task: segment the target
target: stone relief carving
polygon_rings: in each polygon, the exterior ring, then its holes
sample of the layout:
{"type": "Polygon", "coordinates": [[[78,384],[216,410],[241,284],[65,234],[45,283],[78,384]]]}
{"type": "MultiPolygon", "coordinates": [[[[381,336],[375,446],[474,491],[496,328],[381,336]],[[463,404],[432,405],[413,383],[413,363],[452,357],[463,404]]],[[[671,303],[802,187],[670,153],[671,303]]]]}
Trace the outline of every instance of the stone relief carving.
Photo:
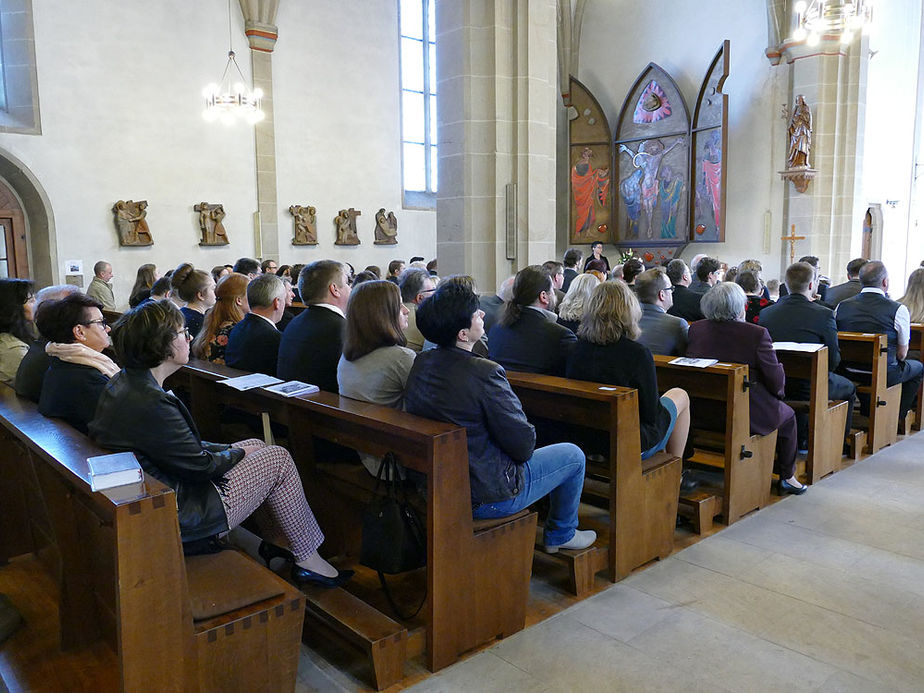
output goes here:
{"type": "Polygon", "coordinates": [[[226,214],[221,203],[213,204],[202,202],[193,206],[194,211],[198,212],[198,220],[201,236],[199,246],[217,246],[230,244],[223,222],[226,214]]]}
{"type": "Polygon", "coordinates": [[[386,216],[385,208],[380,208],[375,217],[376,223],[374,233],[374,244],[378,245],[393,244],[397,244],[397,220],[393,211],[389,211],[386,216]]]}
{"type": "Polygon", "coordinates": [[[148,204],[145,199],[137,202],[130,200],[119,200],[112,208],[121,246],[148,246],[153,245],[153,240],[145,217],[148,204]]]}
{"type": "Polygon", "coordinates": [[[357,233],[356,218],[361,215],[361,211],[358,211],[353,208],[341,210],[334,219],[334,224],[336,228],[336,245],[357,245],[361,243],[357,233]]]}
{"type": "Polygon", "coordinates": [[[294,220],[294,236],[292,240],[293,245],[318,245],[316,226],[316,208],[312,206],[292,205],[288,209],[294,220]]]}

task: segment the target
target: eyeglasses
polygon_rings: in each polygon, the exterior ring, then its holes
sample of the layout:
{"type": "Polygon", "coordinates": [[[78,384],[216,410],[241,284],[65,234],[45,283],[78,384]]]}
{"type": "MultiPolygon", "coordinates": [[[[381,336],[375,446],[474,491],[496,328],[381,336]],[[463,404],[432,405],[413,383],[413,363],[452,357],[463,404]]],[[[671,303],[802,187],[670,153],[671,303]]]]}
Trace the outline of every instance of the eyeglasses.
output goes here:
{"type": "Polygon", "coordinates": [[[95,324],[99,325],[105,329],[108,325],[107,320],[103,319],[96,320],[92,320],[84,323],[79,323],[85,326],[89,326],[95,324]]]}
{"type": "Polygon", "coordinates": [[[673,285],[669,285],[671,286],[664,287],[660,290],[664,291],[673,292],[675,288],[673,285]]]}
{"type": "Polygon", "coordinates": [[[175,333],[178,335],[184,335],[186,340],[189,341],[192,339],[191,335],[189,331],[188,327],[184,327],[182,330],[179,330],[175,333]]]}

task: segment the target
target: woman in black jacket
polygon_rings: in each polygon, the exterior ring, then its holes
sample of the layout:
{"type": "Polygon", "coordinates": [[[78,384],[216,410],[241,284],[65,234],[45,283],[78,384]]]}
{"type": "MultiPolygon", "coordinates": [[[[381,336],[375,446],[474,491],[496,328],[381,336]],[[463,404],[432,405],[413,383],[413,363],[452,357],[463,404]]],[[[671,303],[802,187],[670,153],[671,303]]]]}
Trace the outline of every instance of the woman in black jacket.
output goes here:
{"type": "Polygon", "coordinates": [[[109,357],[102,353],[111,343],[108,324],[101,314],[102,304],[91,297],[81,293],[73,293],[60,300],[46,301],[41,304],[36,317],[36,324],[42,336],[49,341],[44,350],[52,358],[44,376],[39,401],[39,410],[44,416],[61,418],[85,434],[94,415],[99,397],[110,378],[120,369],[109,357]]]}
{"type": "Polygon", "coordinates": [[[485,332],[478,297],[465,281],[447,281],[417,308],[417,325],[426,339],[437,344],[438,348],[420,353],[415,360],[406,384],[405,409],[410,413],[466,427],[473,516],[477,519],[499,518],[515,514],[546,495],[550,497],[550,508],[545,527],[544,540],[546,552],[553,553],[561,549],[583,549],[594,543],[596,536],[592,530],[578,531],[578,509],[584,477],[585,457],[578,447],[567,442],[535,449],[535,430],[529,422],[500,365],[471,351],[485,332]]]}
{"type": "Polygon", "coordinates": [[[310,582],[332,587],[344,583],[353,571],[339,572],[316,552],[324,537],[306,500],[296,468],[288,450],[253,439],[228,445],[203,442],[189,412],[176,396],[163,390],[163,381],[188,361],[190,336],[181,313],[168,299],[144,304],[120,317],[113,331],[114,345],[123,367],[103,391],[89,429],[92,437],[104,447],[118,451],[134,451],[144,471],[176,490],[181,534],[184,542],[204,540],[230,530],[252,514],[269,540],[277,544],[261,543],[260,554],[268,563],[273,556],[293,559],[292,579],[300,583],[310,582]]]}
{"type": "Polygon", "coordinates": [[[659,398],[656,372],[652,356],[647,347],[636,341],[640,334],[641,308],[633,291],[621,279],[602,283],[594,289],[578,331],[578,343],[570,355],[566,375],[571,378],[637,389],[642,459],[646,459],[664,449],[673,456],[682,457],[690,424],[689,399],[687,392],[679,388],[672,388],[659,398]]]}

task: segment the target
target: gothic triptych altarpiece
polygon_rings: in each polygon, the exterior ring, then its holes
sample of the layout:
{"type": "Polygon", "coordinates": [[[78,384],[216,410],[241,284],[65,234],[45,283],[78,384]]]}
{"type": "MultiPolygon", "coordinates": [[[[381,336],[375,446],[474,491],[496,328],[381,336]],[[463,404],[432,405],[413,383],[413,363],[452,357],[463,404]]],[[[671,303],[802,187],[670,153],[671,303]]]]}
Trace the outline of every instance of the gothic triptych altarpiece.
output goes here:
{"type": "Polygon", "coordinates": [[[725,238],[725,209],[728,97],[721,91],[729,70],[729,41],[725,41],[713,60],[702,83],[691,118],[682,94],[669,74],[652,62],[638,76],[624,101],[612,133],[605,113],[592,93],[573,76],[570,81],[570,97],[577,114],[570,122],[571,199],[570,244],[585,244],[599,241],[634,250],[649,264],[672,258],[689,242],[722,242],[725,238]]]}

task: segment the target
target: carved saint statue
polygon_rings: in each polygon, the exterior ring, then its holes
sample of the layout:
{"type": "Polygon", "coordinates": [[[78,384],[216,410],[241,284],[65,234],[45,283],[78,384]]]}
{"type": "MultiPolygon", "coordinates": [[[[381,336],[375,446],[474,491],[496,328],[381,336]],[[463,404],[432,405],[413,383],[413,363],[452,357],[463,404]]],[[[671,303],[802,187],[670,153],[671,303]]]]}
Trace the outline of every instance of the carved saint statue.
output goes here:
{"type": "Polygon", "coordinates": [[[361,211],[358,211],[353,208],[346,210],[341,210],[334,219],[334,223],[337,231],[336,245],[356,245],[360,244],[356,224],[356,217],[361,215],[361,211]]]}
{"type": "Polygon", "coordinates": [[[389,211],[387,216],[383,207],[375,214],[376,224],[374,233],[375,237],[374,244],[397,244],[397,220],[393,211],[389,211]]]}
{"type": "Polygon", "coordinates": [[[202,202],[193,206],[194,211],[198,212],[198,220],[201,236],[199,246],[209,246],[226,245],[230,243],[222,221],[226,215],[222,204],[210,204],[206,202],[202,202]]]}
{"type": "Polygon", "coordinates": [[[316,208],[312,206],[291,205],[288,210],[294,218],[294,224],[295,228],[294,237],[292,241],[292,245],[317,245],[316,220],[316,208]]]}
{"type": "Polygon", "coordinates": [[[796,102],[788,129],[789,139],[788,168],[809,168],[809,155],[812,143],[812,117],[811,110],[805,102],[803,94],[796,97],[796,102]]]}
{"type": "Polygon", "coordinates": [[[116,203],[112,209],[117,230],[119,234],[120,246],[148,246],[154,244],[145,218],[146,214],[147,200],[135,202],[131,200],[125,201],[121,200],[116,203]]]}

